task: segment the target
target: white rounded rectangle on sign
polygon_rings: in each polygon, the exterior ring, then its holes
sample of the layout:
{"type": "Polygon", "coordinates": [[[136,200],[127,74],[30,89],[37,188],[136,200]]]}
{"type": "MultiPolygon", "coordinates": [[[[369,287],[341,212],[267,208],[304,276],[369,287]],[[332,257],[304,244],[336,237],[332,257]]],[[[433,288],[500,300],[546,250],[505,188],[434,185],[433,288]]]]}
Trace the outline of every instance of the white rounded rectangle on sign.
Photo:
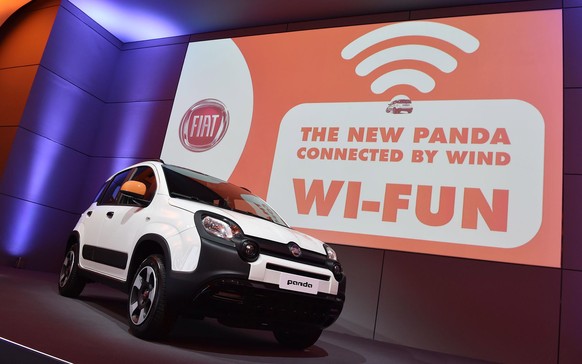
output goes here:
{"type": "Polygon", "coordinates": [[[285,115],[281,123],[269,186],[267,201],[294,227],[469,245],[508,248],[521,246],[533,238],[541,226],[543,197],[545,122],[539,111],[526,101],[509,100],[412,101],[412,113],[387,113],[388,102],[311,103],[296,106],[285,115]]]}

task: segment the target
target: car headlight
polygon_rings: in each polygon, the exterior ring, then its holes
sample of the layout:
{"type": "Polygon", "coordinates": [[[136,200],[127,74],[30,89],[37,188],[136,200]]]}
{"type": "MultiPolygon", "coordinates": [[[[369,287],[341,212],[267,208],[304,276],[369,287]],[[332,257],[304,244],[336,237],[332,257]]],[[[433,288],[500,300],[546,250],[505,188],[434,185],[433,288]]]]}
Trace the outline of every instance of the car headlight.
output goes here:
{"type": "Polygon", "coordinates": [[[341,265],[338,260],[335,250],[325,243],[324,246],[328,259],[326,263],[328,269],[330,269],[334,276],[337,281],[341,281],[344,277],[343,273],[343,269],[341,265]]]}
{"type": "Polygon", "coordinates": [[[228,240],[238,237],[242,236],[242,231],[240,227],[234,223],[226,221],[207,215],[202,220],[202,225],[207,232],[212,235],[228,240]]]}
{"type": "Polygon", "coordinates": [[[328,259],[335,261],[338,261],[336,252],[335,251],[335,250],[328,245],[326,244],[324,244],[324,246],[328,259]]]}

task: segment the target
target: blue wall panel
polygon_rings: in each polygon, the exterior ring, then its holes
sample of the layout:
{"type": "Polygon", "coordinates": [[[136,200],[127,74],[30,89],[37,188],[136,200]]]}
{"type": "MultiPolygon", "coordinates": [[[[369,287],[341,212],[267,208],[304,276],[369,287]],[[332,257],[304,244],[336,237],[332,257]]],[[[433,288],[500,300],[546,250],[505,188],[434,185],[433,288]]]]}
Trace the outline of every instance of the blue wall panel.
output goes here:
{"type": "Polygon", "coordinates": [[[114,69],[119,56],[119,49],[114,45],[68,11],[61,7],[57,15],[54,26],[42,59],[41,64],[67,81],[105,101],[108,94],[114,69]]]}
{"type": "Polygon", "coordinates": [[[145,101],[156,100],[173,100],[175,94],[187,47],[187,43],[137,49],[123,50],[116,65],[108,99],[117,102],[145,101]]]}
{"type": "MultiPolygon", "coordinates": [[[[78,203],[78,197],[85,174],[88,168],[88,157],[74,150],[20,127],[16,136],[7,167],[7,171],[0,182],[0,190],[5,195],[69,212],[80,212],[82,208],[78,203]]],[[[19,212],[14,210],[13,219],[18,219],[19,212]]],[[[12,222],[4,220],[2,224],[9,224],[12,222]]]]}
{"type": "Polygon", "coordinates": [[[85,154],[90,154],[94,136],[101,126],[103,102],[88,93],[43,67],[40,67],[28,100],[26,109],[21,122],[21,126],[33,132],[57,143],[85,154]]]}
{"type": "Polygon", "coordinates": [[[163,100],[165,101],[121,103],[113,103],[105,105],[103,113],[100,117],[100,126],[95,136],[92,155],[98,157],[113,157],[155,159],[160,157],[163,142],[172,106],[172,100],[163,100]]]}
{"type": "Polygon", "coordinates": [[[16,266],[17,257],[23,257],[22,267],[31,268],[40,270],[58,272],[63,257],[66,244],[66,238],[78,219],[80,215],[71,213],[54,208],[0,194],[0,219],[3,223],[0,226],[0,264],[16,266]]]}
{"type": "Polygon", "coordinates": [[[119,169],[146,158],[158,158],[185,50],[187,45],[162,46],[145,49],[135,48],[123,52],[111,38],[99,32],[100,27],[87,18],[65,7],[60,7],[14,141],[0,187],[0,194],[5,202],[0,205],[0,214],[3,218],[0,246],[0,260],[13,260],[15,254],[25,257],[26,266],[33,269],[58,268],[63,251],[62,247],[81,212],[85,210],[106,178],[119,169]],[[151,99],[147,102],[118,102],[137,99],[151,99]],[[112,81],[116,71],[119,79],[115,85],[112,81]],[[48,235],[41,239],[39,233],[48,235]]]}
{"type": "Polygon", "coordinates": [[[564,10],[563,14],[564,34],[563,42],[564,46],[564,85],[566,88],[573,87],[582,87],[582,67],[580,67],[580,62],[582,59],[582,47],[579,46],[582,41],[582,8],[570,8],[564,10]]]}

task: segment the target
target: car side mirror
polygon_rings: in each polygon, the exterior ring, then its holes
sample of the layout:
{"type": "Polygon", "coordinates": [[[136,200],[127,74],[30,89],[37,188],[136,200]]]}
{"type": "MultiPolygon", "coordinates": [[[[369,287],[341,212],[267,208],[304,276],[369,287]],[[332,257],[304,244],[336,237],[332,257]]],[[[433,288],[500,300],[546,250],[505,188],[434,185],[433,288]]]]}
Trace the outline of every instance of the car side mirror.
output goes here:
{"type": "Polygon", "coordinates": [[[149,201],[144,200],[145,195],[146,191],[146,187],[144,183],[137,181],[131,180],[125,182],[121,187],[121,193],[129,198],[138,205],[143,207],[148,205],[149,201]]]}

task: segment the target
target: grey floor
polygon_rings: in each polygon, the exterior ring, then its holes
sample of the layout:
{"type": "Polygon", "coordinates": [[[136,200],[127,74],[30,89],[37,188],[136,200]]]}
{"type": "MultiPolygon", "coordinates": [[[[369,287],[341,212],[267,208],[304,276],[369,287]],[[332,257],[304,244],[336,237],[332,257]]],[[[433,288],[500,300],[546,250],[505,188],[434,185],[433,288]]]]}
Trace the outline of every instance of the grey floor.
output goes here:
{"type": "Polygon", "coordinates": [[[0,266],[0,363],[57,363],[61,360],[74,363],[243,363],[442,363],[452,364],[483,363],[479,361],[379,342],[337,333],[332,330],[325,331],[316,345],[304,351],[293,351],[280,347],[269,332],[228,328],[210,320],[201,321],[185,319],[179,321],[169,337],[160,342],[148,342],[135,338],[129,333],[124,312],[126,305],[126,296],[122,293],[99,284],[89,284],[79,299],[64,298],[58,295],[56,274],[0,266]]]}

